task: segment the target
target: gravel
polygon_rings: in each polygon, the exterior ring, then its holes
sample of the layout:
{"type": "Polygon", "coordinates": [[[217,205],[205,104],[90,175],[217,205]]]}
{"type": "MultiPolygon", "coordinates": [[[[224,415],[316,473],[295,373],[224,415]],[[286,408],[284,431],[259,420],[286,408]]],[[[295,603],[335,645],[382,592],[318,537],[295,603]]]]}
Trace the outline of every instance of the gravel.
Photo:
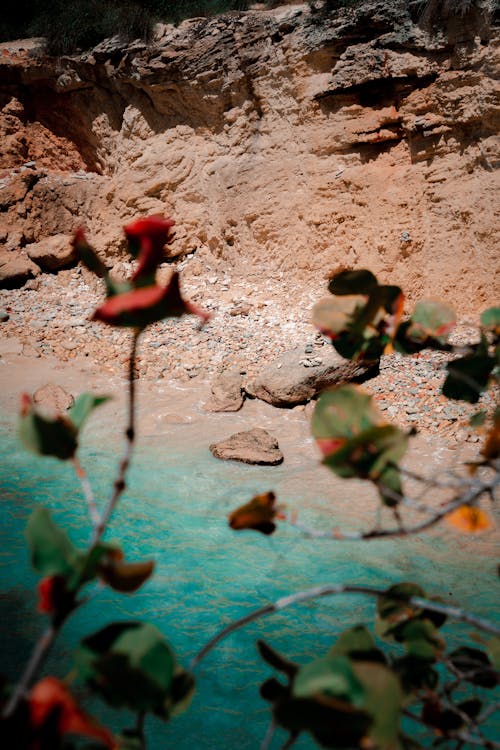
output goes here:
{"type": "MultiPolygon", "coordinates": [[[[281,281],[262,281],[260,286],[238,281],[226,292],[227,279],[213,275],[190,278],[188,274],[184,282],[185,297],[214,312],[213,317],[200,332],[198,320],[192,316],[162,321],[149,327],[142,336],[138,360],[141,377],[151,379],[167,378],[186,382],[194,378],[211,379],[216,373],[237,367],[247,372],[249,381],[268,362],[296,346],[303,346],[305,356],[321,358],[322,347],[331,345],[310,323],[311,301],[324,295],[324,281],[320,280],[317,289],[291,288],[289,281],[284,295],[281,281]],[[244,306],[245,314],[231,314],[235,307],[234,299],[244,306]]],[[[43,276],[38,290],[22,289],[0,291],[0,303],[4,315],[3,335],[18,338],[29,351],[67,361],[83,355],[114,375],[122,375],[127,361],[130,333],[127,329],[112,329],[88,319],[104,297],[101,282],[84,269],[77,268],[43,276]]],[[[419,431],[437,433],[451,443],[461,440],[476,441],[477,435],[468,425],[470,416],[481,409],[493,410],[493,393],[485,393],[477,406],[450,401],[440,394],[448,358],[443,352],[425,351],[410,357],[393,354],[384,356],[381,361],[380,374],[363,385],[375,398],[381,411],[392,421],[405,428],[418,427],[419,431]]],[[[456,329],[454,343],[460,344],[477,339],[477,329],[463,323],[456,329]]]]}

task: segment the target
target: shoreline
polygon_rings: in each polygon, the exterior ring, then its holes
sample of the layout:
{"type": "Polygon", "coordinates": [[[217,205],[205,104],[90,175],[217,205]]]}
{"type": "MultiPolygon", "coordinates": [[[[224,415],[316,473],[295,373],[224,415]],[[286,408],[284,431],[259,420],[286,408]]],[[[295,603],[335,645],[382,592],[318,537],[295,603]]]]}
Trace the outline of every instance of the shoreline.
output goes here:
{"type": "MultiPolygon", "coordinates": [[[[227,413],[204,412],[203,405],[210,396],[210,383],[199,378],[184,382],[161,379],[156,382],[138,377],[137,385],[138,451],[160,454],[171,445],[176,455],[195,453],[213,464],[229,489],[235,472],[226,467],[243,466],[237,462],[220,461],[209,454],[208,445],[240,431],[262,426],[277,438],[285,458],[283,467],[248,467],[242,470],[254,474],[260,491],[276,490],[279,502],[309,518],[316,527],[329,522],[329,507],[332,512],[331,524],[353,529],[364,528],[374,523],[377,504],[377,495],[368,482],[341,480],[320,464],[321,457],[310,434],[311,405],[281,410],[257,399],[247,399],[240,411],[227,413]]],[[[84,391],[113,395],[112,400],[99,409],[88,428],[89,434],[84,440],[97,445],[118,439],[124,426],[125,379],[117,375],[108,376],[104,368],[96,368],[88,358],[78,357],[67,363],[44,357],[33,359],[11,351],[4,341],[0,342],[0,401],[4,423],[13,428],[18,412],[19,394],[24,391],[31,392],[48,382],[58,383],[75,396],[84,391]]],[[[445,475],[464,461],[477,455],[479,444],[462,441],[458,444],[456,422],[452,441],[441,429],[434,434],[426,429],[412,439],[404,463],[407,468],[428,475],[445,475]]],[[[458,534],[443,522],[425,535],[455,537],[457,545],[487,556],[495,554],[496,529],[480,536],[458,534]]],[[[390,366],[382,368],[381,375],[362,386],[374,393],[380,405],[380,390],[394,374],[390,366]]],[[[236,480],[233,509],[250,498],[239,495],[236,480]]],[[[439,493],[434,490],[428,492],[427,502],[440,502],[439,493]]],[[[406,412],[403,419],[397,416],[392,421],[411,427],[406,412]]],[[[405,480],[410,492],[416,491],[410,480],[405,480]]]]}

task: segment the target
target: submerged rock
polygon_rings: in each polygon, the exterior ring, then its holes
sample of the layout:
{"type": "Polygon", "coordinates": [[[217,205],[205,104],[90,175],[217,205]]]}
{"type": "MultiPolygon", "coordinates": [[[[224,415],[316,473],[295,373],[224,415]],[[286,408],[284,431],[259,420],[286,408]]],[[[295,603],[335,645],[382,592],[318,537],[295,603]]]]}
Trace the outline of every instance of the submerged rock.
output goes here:
{"type": "Polygon", "coordinates": [[[275,406],[284,407],[293,406],[308,401],[324,389],[333,385],[368,378],[377,374],[379,367],[378,362],[354,362],[344,359],[331,347],[323,347],[320,356],[304,356],[304,349],[298,348],[287,352],[266,366],[253,382],[245,386],[248,393],[275,406]]]}
{"type": "Polygon", "coordinates": [[[250,464],[267,465],[277,465],[283,462],[284,458],[277,440],[265,430],[261,428],[255,428],[247,431],[236,433],[224,440],[210,445],[209,449],[215,457],[224,460],[235,460],[250,464]]]}

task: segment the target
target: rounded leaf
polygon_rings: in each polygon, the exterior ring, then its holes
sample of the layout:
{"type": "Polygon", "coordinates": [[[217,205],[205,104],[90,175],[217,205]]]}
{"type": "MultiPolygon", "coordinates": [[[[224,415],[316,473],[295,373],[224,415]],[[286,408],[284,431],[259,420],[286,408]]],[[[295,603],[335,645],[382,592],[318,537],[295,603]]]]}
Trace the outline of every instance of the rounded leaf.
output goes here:
{"type": "Polygon", "coordinates": [[[377,280],[373,273],[367,270],[344,270],[334,276],[330,281],[328,287],[331,294],[338,295],[368,295],[372,290],[378,286],[377,280]]]}
{"type": "Polygon", "coordinates": [[[110,732],[99,724],[81,709],[65,685],[59,680],[53,677],[46,677],[35,684],[31,691],[28,699],[31,725],[41,735],[46,731],[54,731],[56,735],[55,743],[66,735],[80,735],[94,739],[111,750],[116,750],[117,746],[110,732]]]}
{"type": "Polygon", "coordinates": [[[433,339],[442,343],[446,342],[449,333],[456,324],[456,314],[452,308],[438,301],[423,301],[416,304],[414,311],[411,316],[411,325],[407,334],[410,338],[419,341],[424,341],[427,339],[433,339]]]}
{"type": "Polygon", "coordinates": [[[108,555],[101,564],[99,568],[99,575],[102,580],[115,590],[124,593],[130,593],[139,589],[149,578],[152,575],[155,565],[154,561],[145,561],[133,563],[127,563],[113,555],[108,555]]]}
{"type": "Polygon", "coordinates": [[[113,623],[83,640],[75,656],[76,663],[82,677],[92,688],[98,692],[113,706],[127,707],[134,711],[149,711],[165,717],[175,672],[175,658],[172,650],[158,629],[150,624],[137,622],[113,623]]]}
{"type": "Polygon", "coordinates": [[[275,531],[276,527],[274,520],[277,514],[276,497],[273,492],[267,492],[254,497],[248,502],[232,512],[229,517],[229,525],[233,530],[253,529],[259,531],[264,534],[269,535],[275,531]]]}
{"type": "Polygon", "coordinates": [[[449,524],[460,531],[467,533],[479,533],[491,529],[493,525],[492,519],[481,509],[475,506],[463,505],[447,515],[446,519],[449,524]]]}
{"type": "MultiPolygon", "coordinates": [[[[358,295],[336,298],[326,297],[319,300],[314,306],[312,312],[312,322],[320,331],[334,340],[343,332],[348,330],[351,323],[355,316],[363,307],[366,303],[366,298],[358,295]]],[[[364,339],[360,339],[361,344],[364,339]]]]}
{"type": "Polygon", "coordinates": [[[141,328],[168,317],[180,317],[185,314],[196,314],[205,322],[209,319],[210,315],[196,306],[184,300],[180,294],[179,279],[178,273],[174,273],[169,283],[164,287],[153,285],[136,288],[130,291],[110,297],[95,311],[92,319],[101,321],[111,325],[118,326],[141,328]]]}
{"type": "Polygon", "coordinates": [[[294,679],[292,689],[293,696],[297,698],[311,698],[323,694],[345,700],[351,705],[359,707],[363,705],[365,692],[361,683],[354,674],[353,667],[349,659],[343,656],[327,656],[300,667],[294,679]]]}
{"type": "Polygon", "coordinates": [[[382,416],[376,407],[371,396],[360,388],[353,385],[345,385],[323,391],[316,404],[311,423],[311,428],[314,439],[322,441],[322,445],[326,446],[326,440],[341,441],[348,440],[373,427],[383,424],[382,416]]]}
{"type": "Polygon", "coordinates": [[[354,674],[364,689],[363,709],[372,716],[373,722],[367,735],[374,742],[377,747],[395,747],[399,729],[403,696],[399,681],[393,671],[386,666],[372,661],[368,662],[356,661],[352,666],[354,674]]]}
{"type": "Polygon", "coordinates": [[[491,307],[486,310],[482,313],[480,318],[482,327],[493,331],[497,336],[500,335],[500,307],[491,307]]]}
{"type": "Polygon", "coordinates": [[[77,431],[74,425],[65,417],[61,415],[52,418],[36,411],[29,395],[23,394],[21,402],[21,415],[18,430],[19,438],[26,449],[36,454],[55,457],[61,460],[67,460],[73,456],[77,449],[77,431]]]}

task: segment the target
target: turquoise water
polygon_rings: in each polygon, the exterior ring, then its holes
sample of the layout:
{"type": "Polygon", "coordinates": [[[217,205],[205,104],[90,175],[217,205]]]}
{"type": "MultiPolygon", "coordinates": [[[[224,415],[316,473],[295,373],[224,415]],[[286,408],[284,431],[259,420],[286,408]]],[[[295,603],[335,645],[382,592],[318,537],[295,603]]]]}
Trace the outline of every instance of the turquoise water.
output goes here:
{"type": "MultiPolygon", "coordinates": [[[[449,535],[365,544],[308,541],[286,527],[270,539],[250,532],[237,535],[227,528],[227,512],[257,492],[293,486],[295,473],[285,467],[259,468],[216,461],[192,432],[197,427],[181,427],[190,450],[171,449],[157,438],[142,437],[130,474],[129,487],[112,521],[108,537],[120,540],[130,560],[154,557],[157,565],[154,577],[134,596],[118,595],[106,589],[75,614],[67,624],[45,668],[62,676],[71,670],[71,651],[81,637],[116,619],[144,619],[157,625],[171,642],[181,662],[186,663],[218,628],[271,599],[321,583],[342,582],[384,585],[401,580],[418,580],[423,586],[492,619],[499,615],[500,601],[493,595],[495,560],[478,556],[474,539],[449,535]]],[[[255,638],[263,638],[299,662],[326,652],[339,631],[358,622],[373,622],[373,603],[357,597],[342,596],[292,608],[237,632],[212,651],[197,670],[197,690],[190,711],[167,724],[152,719],[148,724],[149,750],[208,748],[258,749],[269,720],[268,707],[258,696],[258,687],[270,672],[257,658],[255,638]]],[[[33,458],[18,447],[12,426],[5,422],[0,433],[0,485],[3,519],[0,536],[0,670],[15,679],[45,621],[34,610],[36,578],[29,566],[23,531],[35,502],[51,507],[55,519],[68,530],[74,542],[85,546],[90,533],[85,506],[70,467],[54,460],[33,458]]],[[[98,496],[106,497],[121,445],[102,431],[93,433],[82,454],[98,496]]],[[[118,716],[96,702],[92,710],[117,729],[134,723],[125,712],[118,716]]],[[[305,737],[295,746],[304,750],[313,746],[305,737]]],[[[280,747],[284,738],[278,734],[273,747],[280,747]]]]}

